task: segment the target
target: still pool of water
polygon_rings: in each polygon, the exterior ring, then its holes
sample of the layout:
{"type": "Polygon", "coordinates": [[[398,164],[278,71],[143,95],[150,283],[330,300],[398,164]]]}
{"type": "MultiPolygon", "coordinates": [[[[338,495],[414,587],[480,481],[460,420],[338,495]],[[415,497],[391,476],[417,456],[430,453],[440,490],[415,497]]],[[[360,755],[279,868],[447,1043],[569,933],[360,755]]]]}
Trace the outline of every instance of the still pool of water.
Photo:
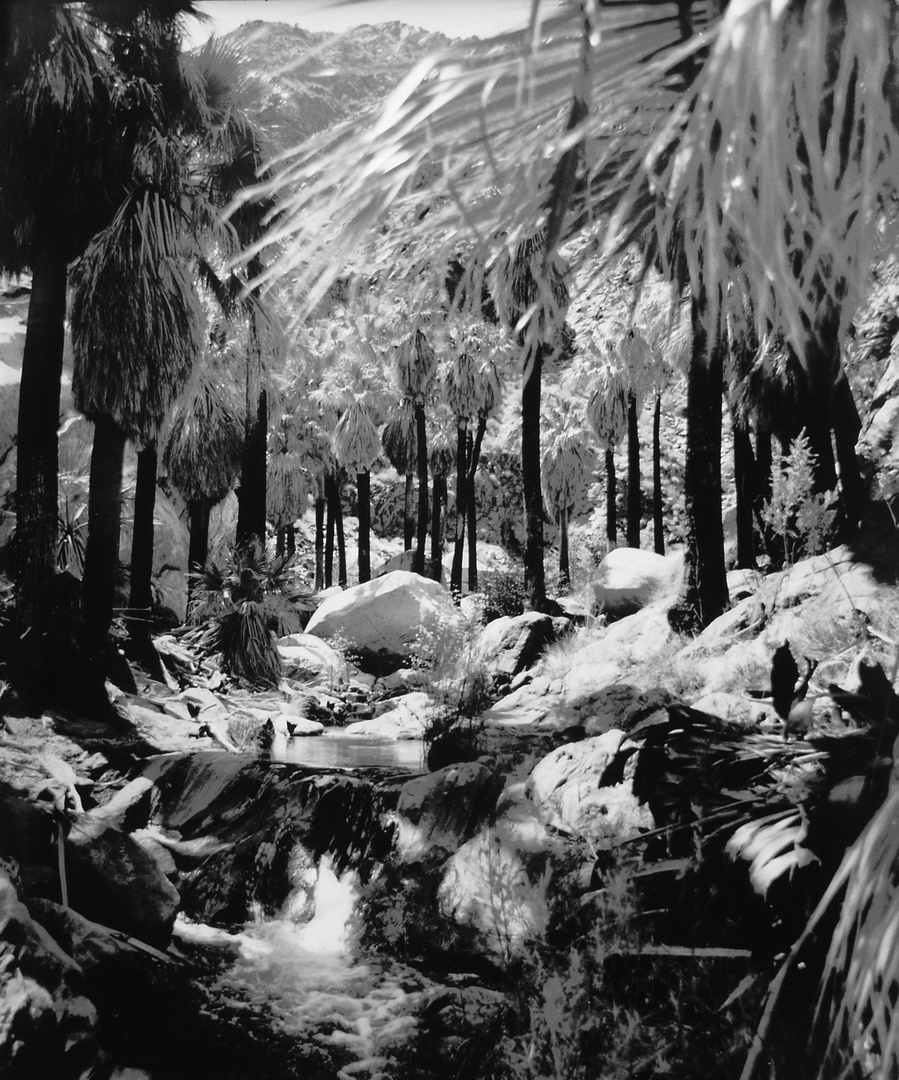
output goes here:
{"type": "Polygon", "coordinates": [[[395,769],[399,771],[418,772],[424,770],[424,743],[420,740],[389,740],[347,735],[339,730],[315,736],[297,737],[276,737],[264,755],[270,760],[312,767],[369,768],[395,769]]]}

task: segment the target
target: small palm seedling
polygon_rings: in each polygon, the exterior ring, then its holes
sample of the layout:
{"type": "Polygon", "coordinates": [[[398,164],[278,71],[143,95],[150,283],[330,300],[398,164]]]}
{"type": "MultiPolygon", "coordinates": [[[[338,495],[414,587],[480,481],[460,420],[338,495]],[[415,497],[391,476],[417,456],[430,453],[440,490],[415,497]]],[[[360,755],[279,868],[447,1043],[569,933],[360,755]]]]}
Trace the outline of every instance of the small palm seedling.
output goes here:
{"type": "Polygon", "coordinates": [[[202,572],[194,575],[194,603],[190,613],[191,622],[201,628],[197,638],[197,645],[203,652],[220,654],[223,671],[253,685],[276,686],[281,676],[281,662],[276,643],[277,637],[301,630],[302,614],[313,609],[308,592],[292,587],[289,573],[290,559],[266,554],[258,544],[231,550],[222,564],[210,561],[202,572]]]}

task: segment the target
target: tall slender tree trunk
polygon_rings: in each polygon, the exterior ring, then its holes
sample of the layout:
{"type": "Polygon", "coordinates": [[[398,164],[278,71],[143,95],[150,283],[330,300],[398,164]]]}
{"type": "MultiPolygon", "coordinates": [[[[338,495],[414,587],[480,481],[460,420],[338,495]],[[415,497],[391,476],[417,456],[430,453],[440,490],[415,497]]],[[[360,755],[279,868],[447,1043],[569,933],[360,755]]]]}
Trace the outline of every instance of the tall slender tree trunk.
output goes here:
{"type": "MultiPolygon", "coordinates": [[[[540,464],[540,404],[544,346],[538,343],[526,358],[521,390],[522,424],[521,457],[526,535],[524,558],[524,580],[525,606],[530,610],[542,610],[545,605],[544,541],[543,532],[543,509],[540,464]]],[[[524,349],[524,340],[519,342],[524,349]]]]}
{"type": "Polygon", "coordinates": [[[322,590],[324,583],[324,543],[326,499],[320,494],[315,501],[315,566],[314,587],[316,591],[322,590]]]}
{"type": "Polygon", "coordinates": [[[685,565],[684,603],[691,628],[705,627],[725,610],[729,602],[724,555],[724,540],[721,510],[721,410],[723,387],[723,346],[717,331],[711,345],[705,323],[707,306],[704,295],[692,301],[693,350],[687,378],[687,422],[684,485],[687,526],[685,565]]]}
{"type": "Polygon", "coordinates": [[[658,554],[665,555],[662,481],[661,480],[661,393],[657,392],[655,398],[653,420],[653,444],[652,448],[653,466],[653,517],[654,551],[658,554]]]}
{"type": "Polygon", "coordinates": [[[429,496],[428,475],[428,458],[425,409],[423,403],[416,402],[415,407],[417,450],[418,502],[416,549],[413,561],[413,570],[424,576],[428,533],[429,496]]]}
{"type": "Polygon", "coordinates": [[[614,450],[608,446],[605,451],[606,493],[606,537],[611,548],[617,544],[617,483],[614,456],[614,450]]]}
{"type": "Polygon", "coordinates": [[[412,550],[415,540],[416,532],[414,508],[414,473],[405,473],[404,496],[404,550],[412,550]]]}
{"type": "Polygon", "coordinates": [[[357,474],[358,526],[358,580],[360,584],[369,581],[371,577],[370,550],[370,473],[366,471],[357,474]]]}
{"type": "Polygon", "coordinates": [[[442,538],[441,533],[443,521],[442,511],[447,495],[447,485],[446,478],[435,474],[432,480],[431,548],[431,575],[436,582],[441,579],[443,570],[442,563],[442,538]]]}
{"type": "Polygon", "coordinates": [[[640,457],[637,399],[635,393],[631,392],[628,395],[628,465],[626,541],[628,547],[639,548],[642,505],[640,457]]]}
{"type": "Polygon", "coordinates": [[[458,599],[462,592],[462,571],[464,560],[464,542],[466,522],[467,492],[467,419],[460,418],[457,427],[457,434],[455,511],[454,548],[450,582],[452,595],[458,599]]]}
{"type": "Polygon", "coordinates": [[[478,590],[477,531],[477,510],[473,487],[470,486],[466,515],[468,558],[468,592],[474,592],[478,590]]]}
{"type": "Polygon", "coordinates": [[[296,554],[296,527],[294,522],[290,522],[285,528],[286,536],[286,554],[289,559],[296,554]]]}
{"type": "Polygon", "coordinates": [[[129,612],[130,616],[129,631],[132,638],[145,640],[149,639],[149,629],[152,605],[152,577],[154,538],[154,515],[156,495],[157,463],[157,448],[154,440],[138,452],[136,478],[130,571],[129,612]]]}
{"type": "Polygon", "coordinates": [[[67,267],[65,257],[52,242],[52,237],[44,237],[44,243],[36,245],[20,384],[17,437],[16,533],[16,612],[20,634],[34,625],[40,613],[47,585],[55,574],[58,531],[58,431],[66,303],[67,267]]]}
{"type": "Polygon", "coordinates": [[[338,585],[343,588],[347,586],[348,580],[345,533],[343,515],[340,480],[335,477],[334,492],[334,520],[337,551],[338,575],[338,585]]]}
{"type": "Polygon", "coordinates": [[[126,435],[109,416],[101,415],[96,418],[91,460],[88,511],[88,536],[82,585],[82,609],[92,647],[98,656],[105,653],[113,614],[119,559],[122,481],[126,435]]]}
{"type": "Polygon", "coordinates": [[[189,538],[188,567],[189,571],[188,582],[188,615],[190,614],[193,598],[196,591],[196,581],[192,575],[202,573],[207,561],[211,510],[213,505],[207,500],[200,500],[189,504],[188,508],[190,533],[189,538]]]}
{"type": "Polygon", "coordinates": [[[151,631],[152,611],[152,577],[154,546],[154,518],[158,459],[157,446],[153,440],[138,452],[130,571],[131,575],[129,602],[129,634],[133,648],[131,654],[153,679],[164,682],[165,674],[161,660],[153,644],[151,631]]]}
{"type": "Polygon", "coordinates": [[[743,569],[756,569],[756,564],[753,519],[753,504],[755,464],[750,436],[748,430],[735,420],[732,426],[734,473],[736,497],[737,567],[743,569]]]}
{"type": "Polygon", "coordinates": [[[487,421],[487,412],[479,410],[477,426],[473,440],[469,432],[466,452],[467,459],[466,497],[467,505],[466,516],[468,539],[469,570],[468,587],[470,592],[478,589],[477,544],[477,495],[476,478],[487,421]]]}
{"type": "Polygon", "coordinates": [[[276,558],[284,558],[286,551],[286,526],[277,526],[275,537],[276,549],[276,558]]]}
{"type": "Polygon", "coordinates": [[[324,570],[324,583],[326,588],[331,588],[333,584],[333,571],[336,524],[336,514],[332,480],[328,478],[325,485],[327,494],[326,502],[327,510],[327,523],[324,570]]]}
{"type": "Polygon", "coordinates": [[[559,584],[560,592],[564,593],[568,591],[570,586],[569,539],[568,533],[569,513],[568,507],[559,509],[558,521],[559,529],[559,584]]]}
{"type": "MultiPolygon", "coordinates": [[[[238,492],[239,503],[236,539],[238,547],[255,545],[264,546],[266,530],[266,452],[268,418],[267,395],[262,383],[262,359],[258,309],[259,297],[257,288],[251,295],[249,340],[246,370],[246,406],[245,439],[241,465],[240,486],[238,492]]],[[[262,269],[259,259],[253,259],[247,271],[254,278],[262,269]]]]}

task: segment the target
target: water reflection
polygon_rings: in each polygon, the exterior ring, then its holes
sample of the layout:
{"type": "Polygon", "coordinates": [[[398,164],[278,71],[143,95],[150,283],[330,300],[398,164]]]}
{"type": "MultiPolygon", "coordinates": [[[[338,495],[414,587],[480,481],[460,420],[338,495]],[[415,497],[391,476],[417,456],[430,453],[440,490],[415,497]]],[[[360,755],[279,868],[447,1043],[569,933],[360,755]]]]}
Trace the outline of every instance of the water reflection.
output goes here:
{"type": "Polygon", "coordinates": [[[311,737],[276,737],[265,755],[271,760],[312,767],[366,768],[371,767],[416,772],[424,770],[424,748],[421,740],[385,740],[348,735],[338,730],[311,737]]]}

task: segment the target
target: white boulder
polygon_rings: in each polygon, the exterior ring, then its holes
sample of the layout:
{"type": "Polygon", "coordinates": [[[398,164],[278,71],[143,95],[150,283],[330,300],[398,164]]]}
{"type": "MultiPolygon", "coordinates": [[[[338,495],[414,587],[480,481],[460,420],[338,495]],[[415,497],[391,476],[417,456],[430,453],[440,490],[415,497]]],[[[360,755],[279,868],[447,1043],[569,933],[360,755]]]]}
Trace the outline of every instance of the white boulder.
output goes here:
{"type": "Polygon", "coordinates": [[[345,729],[347,735],[386,739],[397,741],[423,738],[432,701],[427,693],[416,691],[395,699],[395,706],[388,711],[374,718],[349,724],[345,729]]]}
{"type": "Polygon", "coordinates": [[[348,670],[348,664],[343,655],[321,638],[310,633],[299,633],[280,638],[277,643],[278,650],[288,676],[296,678],[311,678],[322,677],[330,681],[340,679],[348,670]]]}
{"type": "Polygon", "coordinates": [[[618,842],[632,838],[655,824],[647,807],[641,805],[633,794],[630,782],[624,778],[624,768],[614,768],[625,734],[619,730],[611,730],[602,735],[560,747],[542,759],[532,771],[526,788],[548,825],[564,833],[588,839],[594,843],[618,842]]]}
{"type": "Polygon", "coordinates": [[[665,556],[633,548],[617,548],[607,553],[597,568],[593,583],[594,596],[600,609],[616,616],[630,614],[649,605],[674,599],[678,595],[683,572],[683,561],[680,555],[665,556]]]}
{"type": "Polygon", "coordinates": [[[325,639],[337,637],[351,650],[406,657],[414,653],[428,636],[440,637],[447,629],[457,628],[461,631],[464,621],[454,605],[446,589],[438,583],[407,571],[394,571],[384,576],[350,588],[337,595],[328,597],[319,607],[307,625],[307,633],[325,639]]]}

